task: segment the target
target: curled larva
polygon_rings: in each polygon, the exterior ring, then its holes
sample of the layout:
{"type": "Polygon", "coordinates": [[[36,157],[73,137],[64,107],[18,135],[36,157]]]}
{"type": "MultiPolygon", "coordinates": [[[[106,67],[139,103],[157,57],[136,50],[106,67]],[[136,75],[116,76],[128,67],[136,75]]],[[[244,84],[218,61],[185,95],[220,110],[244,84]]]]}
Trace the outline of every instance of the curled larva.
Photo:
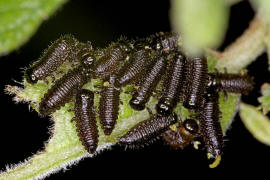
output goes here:
{"type": "Polygon", "coordinates": [[[186,119],[185,121],[178,124],[175,128],[175,129],[170,128],[162,134],[162,138],[165,143],[175,149],[182,149],[190,144],[198,134],[197,134],[199,130],[199,127],[196,121],[192,119],[186,119]]]}
{"type": "Polygon", "coordinates": [[[98,129],[96,119],[94,104],[94,93],[88,90],[82,89],[77,94],[75,100],[75,118],[78,136],[79,136],[82,143],[85,148],[88,152],[93,154],[96,150],[98,143],[98,137],[99,137],[98,133],[98,129]]]}
{"type": "Polygon", "coordinates": [[[38,61],[33,64],[33,65],[26,69],[25,73],[25,77],[27,82],[33,84],[37,82],[39,80],[43,80],[49,75],[53,72],[57,70],[57,68],[61,65],[67,60],[69,59],[73,60],[73,59],[76,55],[73,54],[77,52],[77,47],[76,47],[79,42],[72,36],[68,35],[66,35],[53,42],[52,44],[43,54],[39,59],[38,61]]]}

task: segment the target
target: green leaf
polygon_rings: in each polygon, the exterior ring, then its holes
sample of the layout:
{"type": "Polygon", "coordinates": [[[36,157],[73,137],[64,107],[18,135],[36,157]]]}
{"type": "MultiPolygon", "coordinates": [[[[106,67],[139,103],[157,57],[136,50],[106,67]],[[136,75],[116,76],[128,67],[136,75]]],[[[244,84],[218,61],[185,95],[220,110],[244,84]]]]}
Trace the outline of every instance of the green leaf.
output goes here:
{"type": "Polygon", "coordinates": [[[68,0],[1,0],[0,3],[0,55],[4,55],[18,48],[30,38],[36,31],[40,24],[52,14],[53,14],[58,7],[68,0]]]}
{"type": "Polygon", "coordinates": [[[258,100],[261,104],[262,110],[263,110],[263,114],[267,114],[269,112],[270,108],[270,84],[266,83],[264,83],[261,88],[261,90],[262,96],[258,98],[258,100]]]}
{"type": "Polygon", "coordinates": [[[229,13],[229,6],[222,0],[171,0],[171,18],[174,29],[182,35],[183,43],[183,48],[191,55],[197,56],[203,53],[205,48],[215,48],[223,42],[224,36],[227,28],[229,13]]]}
{"type": "Polygon", "coordinates": [[[246,127],[255,138],[259,141],[265,144],[270,146],[270,120],[259,111],[256,108],[256,107],[246,104],[242,103],[240,106],[240,116],[243,122],[246,127]]]}

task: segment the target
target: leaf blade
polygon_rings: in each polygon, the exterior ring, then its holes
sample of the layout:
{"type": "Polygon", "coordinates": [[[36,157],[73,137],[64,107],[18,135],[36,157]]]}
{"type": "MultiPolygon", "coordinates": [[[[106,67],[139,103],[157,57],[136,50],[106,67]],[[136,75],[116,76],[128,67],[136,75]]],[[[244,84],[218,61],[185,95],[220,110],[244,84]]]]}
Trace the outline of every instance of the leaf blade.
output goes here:
{"type": "Polygon", "coordinates": [[[58,7],[68,0],[38,0],[34,1],[30,0],[16,0],[10,1],[6,0],[2,0],[0,3],[0,55],[4,55],[18,48],[30,38],[37,30],[42,21],[46,19],[55,12],[58,7]]]}
{"type": "Polygon", "coordinates": [[[269,146],[270,146],[270,120],[259,111],[253,106],[247,104],[241,103],[240,108],[240,116],[242,120],[242,121],[251,134],[259,141],[269,146]]]}

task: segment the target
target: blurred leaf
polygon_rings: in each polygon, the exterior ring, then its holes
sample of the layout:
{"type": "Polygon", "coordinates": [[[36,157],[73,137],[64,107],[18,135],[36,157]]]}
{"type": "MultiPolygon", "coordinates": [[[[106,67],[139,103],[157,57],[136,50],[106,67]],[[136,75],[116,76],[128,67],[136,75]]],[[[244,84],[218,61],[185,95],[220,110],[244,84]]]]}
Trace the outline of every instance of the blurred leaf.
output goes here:
{"type": "Polygon", "coordinates": [[[257,12],[261,19],[263,19],[269,23],[270,21],[270,1],[268,0],[250,0],[250,1],[254,8],[257,12]]]}
{"type": "Polygon", "coordinates": [[[52,14],[53,14],[58,7],[68,0],[1,0],[0,3],[0,55],[4,55],[14,50],[20,46],[28,40],[36,31],[40,24],[52,14]]]}
{"type": "Polygon", "coordinates": [[[258,100],[261,104],[263,112],[263,114],[267,114],[269,112],[270,108],[270,84],[266,83],[264,83],[261,88],[261,90],[262,96],[258,98],[258,100]]]}
{"type": "Polygon", "coordinates": [[[261,111],[256,110],[256,107],[246,104],[242,103],[240,107],[240,116],[244,124],[251,134],[259,141],[267,145],[270,145],[270,120],[260,112],[261,111]]]}
{"type": "Polygon", "coordinates": [[[223,41],[226,31],[228,22],[229,12],[229,8],[223,0],[171,0],[172,7],[171,12],[171,21],[175,30],[181,34],[183,39],[183,47],[190,55],[197,56],[204,52],[204,48],[215,48],[220,45],[223,41]]]}

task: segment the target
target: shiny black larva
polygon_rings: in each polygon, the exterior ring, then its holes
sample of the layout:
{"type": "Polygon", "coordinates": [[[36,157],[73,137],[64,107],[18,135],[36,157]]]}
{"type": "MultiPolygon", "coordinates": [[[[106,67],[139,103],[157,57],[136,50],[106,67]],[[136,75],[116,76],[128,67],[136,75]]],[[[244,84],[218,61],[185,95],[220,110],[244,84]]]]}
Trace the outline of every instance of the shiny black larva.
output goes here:
{"type": "Polygon", "coordinates": [[[104,81],[101,90],[97,87],[93,92],[98,93],[96,97],[100,97],[99,101],[98,112],[101,128],[106,136],[110,136],[114,130],[118,119],[121,90],[127,85],[132,85],[135,89],[129,103],[132,108],[138,110],[145,109],[146,104],[154,92],[153,100],[157,100],[156,108],[150,107],[154,112],[149,119],[139,123],[129,130],[126,134],[119,138],[119,143],[126,145],[142,145],[162,134],[164,141],[172,147],[177,149],[185,147],[193,141],[194,137],[202,136],[209,153],[216,157],[222,154],[223,136],[218,119],[220,115],[218,104],[218,93],[223,92],[247,94],[251,91],[254,85],[252,78],[246,75],[234,74],[208,73],[207,61],[203,58],[187,58],[178,43],[178,34],[171,32],[166,33],[160,32],[148,37],[135,40],[127,40],[123,38],[103,49],[93,48],[90,42],[86,43],[78,42],[73,36],[65,36],[56,41],[44,54],[37,63],[26,70],[25,77],[29,83],[34,84],[39,80],[43,80],[52,73],[56,73],[59,66],[68,64],[71,69],[63,76],[54,83],[44,95],[39,105],[39,112],[43,115],[50,115],[70,101],[75,103],[75,115],[78,134],[83,145],[89,153],[95,153],[98,142],[98,134],[96,126],[93,93],[82,88],[90,87],[85,84],[95,77],[104,81]],[[182,123],[178,121],[175,112],[179,101],[189,110],[199,116],[199,128],[194,120],[187,120],[182,123]],[[178,123],[177,129],[167,128],[174,123],[178,123]],[[160,95],[161,86],[162,90],[160,95]]]}
{"type": "Polygon", "coordinates": [[[129,130],[126,134],[119,138],[119,143],[123,145],[134,145],[142,143],[147,143],[148,140],[152,140],[154,138],[158,136],[165,131],[171,125],[177,122],[177,114],[173,114],[167,117],[156,115],[153,116],[148,119],[143,121],[139,123],[129,130]]]}
{"type": "Polygon", "coordinates": [[[52,44],[35,63],[25,70],[25,77],[27,82],[33,84],[37,82],[39,80],[45,80],[45,78],[53,72],[57,70],[57,68],[61,65],[67,60],[73,60],[76,55],[77,51],[77,46],[79,43],[73,36],[69,35],[65,35],[54,42],[52,44]]]}
{"type": "Polygon", "coordinates": [[[44,115],[48,115],[54,112],[59,109],[72,99],[74,96],[81,88],[87,81],[87,79],[82,73],[82,69],[83,68],[79,67],[70,71],[61,78],[56,81],[55,83],[48,91],[43,97],[39,105],[39,110],[40,114],[44,115]]]}
{"type": "Polygon", "coordinates": [[[181,88],[184,88],[183,85],[184,80],[185,76],[186,61],[184,56],[179,52],[176,52],[168,68],[166,73],[166,77],[163,82],[162,95],[158,102],[156,106],[157,113],[166,116],[170,115],[177,104],[179,100],[181,88]]]}
{"type": "Polygon", "coordinates": [[[75,109],[74,107],[75,113],[75,118],[78,136],[79,136],[82,143],[85,148],[88,152],[93,154],[95,152],[98,145],[98,137],[99,137],[98,133],[98,129],[96,119],[94,104],[94,93],[88,90],[83,89],[78,92],[75,99],[75,109]]]}
{"type": "Polygon", "coordinates": [[[161,78],[164,73],[166,69],[167,63],[167,59],[161,55],[157,55],[153,64],[150,64],[150,67],[147,68],[149,72],[147,74],[146,73],[144,78],[143,78],[138,86],[139,86],[138,90],[135,91],[129,103],[132,108],[136,110],[143,110],[145,107],[145,105],[148,101],[151,96],[153,91],[156,87],[161,78]]]}
{"type": "Polygon", "coordinates": [[[220,123],[219,121],[220,117],[218,94],[217,92],[212,92],[210,93],[206,93],[203,106],[200,109],[199,114],[200,134],[203,138],[205,145],[207,148],[208,153],[210,153],[215,159],[218,156],[222,155],[223,145],[223,135],[220,123]]]}
{"type": "Polygon", "coordinates": [[[191,68],[187,77],[186,85],[184,85],[188,88],[186,97],[183,104],[186,108],[195,110],[195,111],[199,109],[203,100],[203,97],[207,86],[208,80],[207,72],[208,72],[207,62],[205,58],[193,58],[191,63],[191,68]]]}
{"type": "Polygon", "coordinates": [[[209,82],[208,84],[209,88],[214,88],[218,91],[228,92],[233,93],[239,93],[247,95],[250,91],[251,92],[254,86],[254,83],[252,78],[246,74],[245,75],[239,74],[230,74],[224,73],[226,74],[216,73],[211,73],[213,74],[209,74],[209,82]]]}
{"type": "Polygon", "coordinates": [[[126,58],[128,53],[131,49],[128,42],[122,40],[122,42],[113,43],[108,47],[104,50],[102,55],[94,65],[92,69],[93,73],[93,77],[97,78],[106,79],[113,73],[118,70],[120,63],[125,61],[126,58]]]}
{"type": "Polygon", "coordinates": [[[120,89],[117,85],[115,79],[116,81],[116,79],[115,75],[111,75],[108,80],[109,81],[105,81],[101,91],[100,94],[99,115],[101,125],[105,135],[110,135],[115,127],[116,121],[118,118],[119,105],[120,97],[120,89]]]}

